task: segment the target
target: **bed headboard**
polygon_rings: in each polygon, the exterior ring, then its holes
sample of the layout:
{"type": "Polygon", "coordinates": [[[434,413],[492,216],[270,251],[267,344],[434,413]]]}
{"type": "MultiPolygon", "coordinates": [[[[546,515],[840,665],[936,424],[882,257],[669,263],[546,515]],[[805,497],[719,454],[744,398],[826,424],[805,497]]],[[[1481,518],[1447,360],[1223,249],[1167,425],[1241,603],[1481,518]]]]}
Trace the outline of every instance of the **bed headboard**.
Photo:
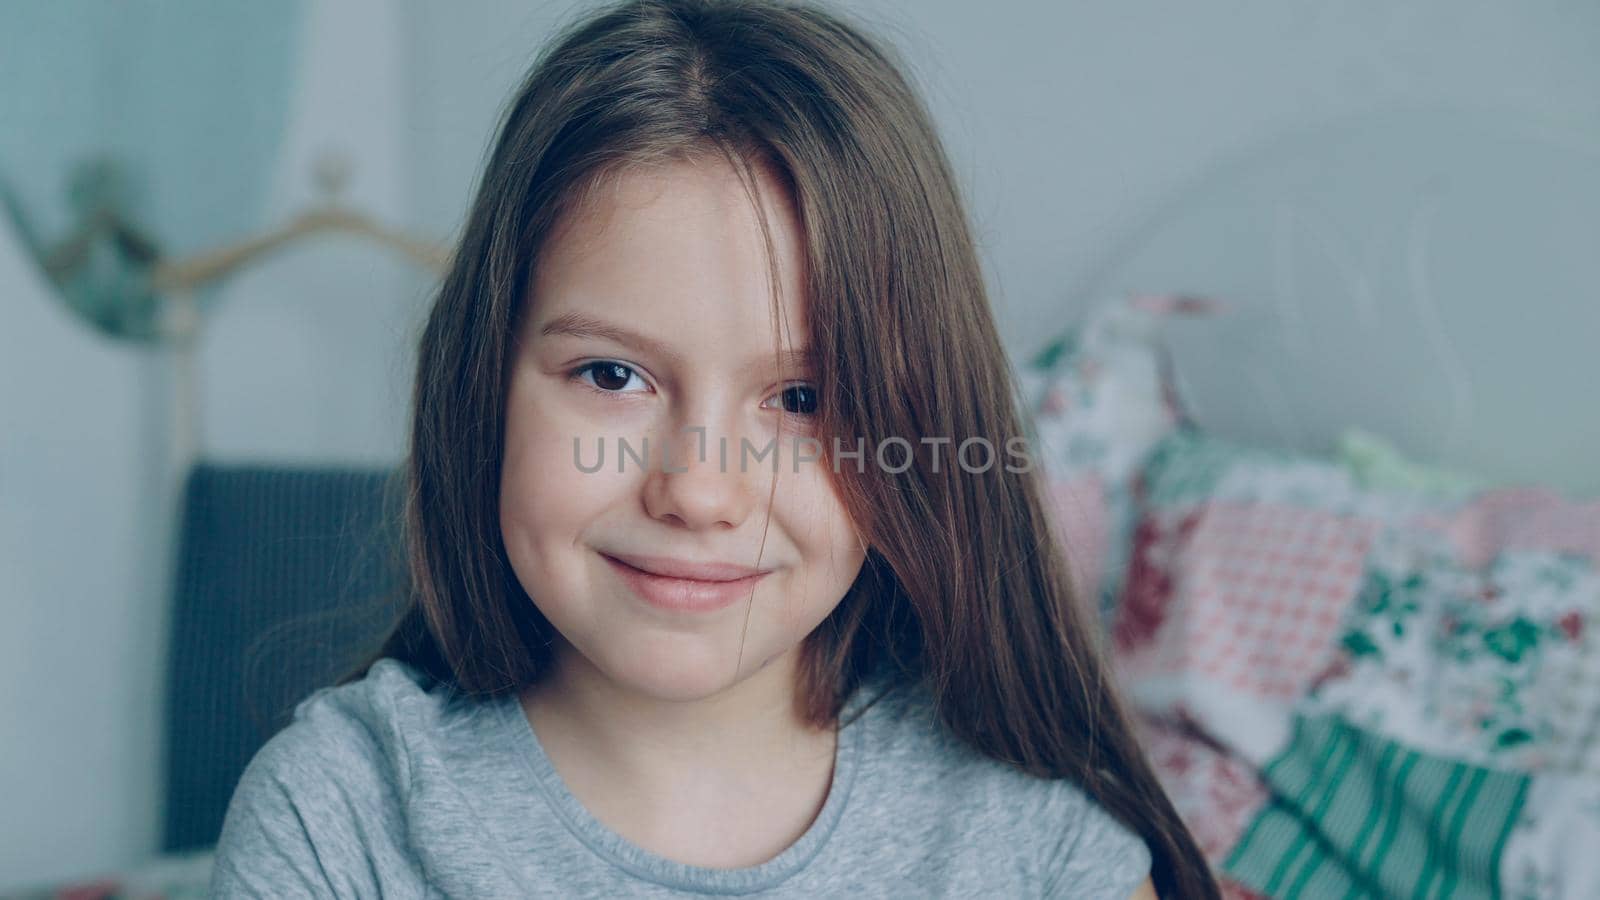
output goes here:
{"type": "Polygon", "coordinates": [[[1311,452],[1328,452],[1341,431],[1357,426],[1384,436],[1413,459],[1473,473],[1501,483],[1538,484],[1600,496],[1600,137],[1493,110],[1422,108],[1373,113],[1275,139],[1211,169],[1144,216],[1072,294],[1077,302],[1130,293],[1200,293],[1227,301],[1231,316],[1175,323],[1170,340],[1184,393],[1199,424],[1231,437],[1311,452]]]}

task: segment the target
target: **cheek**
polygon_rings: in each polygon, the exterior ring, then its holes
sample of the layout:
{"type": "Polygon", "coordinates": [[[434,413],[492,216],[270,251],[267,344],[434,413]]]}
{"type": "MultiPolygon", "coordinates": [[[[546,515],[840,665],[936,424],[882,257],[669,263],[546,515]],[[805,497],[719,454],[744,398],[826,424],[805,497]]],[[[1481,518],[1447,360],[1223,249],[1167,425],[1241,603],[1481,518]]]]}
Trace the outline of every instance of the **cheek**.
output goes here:
{"type": "Polygon", "coordinates": [[[597,440],[582,427],[584,423],[572,421],[532,390],[513,391],[508,406],[500,491],[500,519],[509,554],[527,564],[535,561],[528,558],[576,543],[622,487],[614,468],[584,473],[577,463],[593,468],[597,440]],[[573,456],[576,436],[578,457],[573,456]]]}
{"type": "Polygon", "coordinates": [[[824,463],[802,467],[802,473],[795,475],[785,472],[787,483],[779,483],[774,501],[774,517],[785,523],[785,529],[795,543],[803,562],[804,592],[810,602],[825,602],[831,610],[858,574],[865,557],[850,517],[831,483],[824,463]]]}

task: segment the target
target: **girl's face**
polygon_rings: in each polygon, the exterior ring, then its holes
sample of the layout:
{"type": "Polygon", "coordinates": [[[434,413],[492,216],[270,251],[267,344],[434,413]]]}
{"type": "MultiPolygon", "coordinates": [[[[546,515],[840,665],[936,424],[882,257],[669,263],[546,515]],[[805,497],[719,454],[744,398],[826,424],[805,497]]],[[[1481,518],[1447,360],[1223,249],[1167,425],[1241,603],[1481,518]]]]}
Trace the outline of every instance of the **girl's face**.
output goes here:
{"type": "MultiPolygon", "coordinates": [[[[570,216],[547,241],[536,266],[509,387],[500,506],[502,533],[512,567],[523,588],[564,639],[555,645],[559,671],[575,671],[663,699],[695,699],[717,693],[777,660],[773,673],[790,671],[799,642],[833,610],[861,569],[865,551],[835,490],[827,462],[795,460],[796,439],[812,433],[813,376],[804,359],[803,234],[789,199],[765,173],[758,184],[771,229],[782,295],[784,351],[799,351],[780,366],[765,249],[759,223],[731,166],[720,160],[631,171],[570,216]],[[728,586],[661,577],[674,565],[725,564],[766,573],[728,586]],[[619,454],[621,438],[635,455],[619,454]]],[[[698,573],[725,580],[738,572],[698,573]]]]}

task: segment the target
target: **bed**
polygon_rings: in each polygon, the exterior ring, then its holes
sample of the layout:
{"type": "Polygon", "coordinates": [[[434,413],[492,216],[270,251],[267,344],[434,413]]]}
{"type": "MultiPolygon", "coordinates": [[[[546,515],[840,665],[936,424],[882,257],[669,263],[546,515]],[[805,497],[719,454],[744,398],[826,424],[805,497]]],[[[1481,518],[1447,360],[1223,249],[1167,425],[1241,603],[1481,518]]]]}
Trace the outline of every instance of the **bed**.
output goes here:
{"type": "Polygon", "coordinates": [[[1600,480],[1600,416],[1590,395],[1599,377],[1600,145],[1535,122],[1463,109],[1406,109],[1364,116],[1278,139],[1215,168],[1148,214],[1075,289],[1065,333],[1029,361],[1025,371],[1059,531],[1084,595],[1100,612],[1117,671],[1163,781],[1233,897],[1592,897],[1600,895],[1600,480]]]}

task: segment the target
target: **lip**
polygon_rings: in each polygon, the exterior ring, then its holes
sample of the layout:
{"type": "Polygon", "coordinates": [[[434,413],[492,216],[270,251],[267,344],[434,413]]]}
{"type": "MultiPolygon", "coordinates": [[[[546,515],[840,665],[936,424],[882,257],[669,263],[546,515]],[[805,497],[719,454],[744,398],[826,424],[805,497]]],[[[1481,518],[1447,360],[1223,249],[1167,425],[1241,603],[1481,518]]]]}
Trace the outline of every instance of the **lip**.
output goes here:
{"type": "Polygon", "coordinates": [[[661,557],[618,557],[603,553],[601,555],[639,597],[654,607],[675,612],[709,612],[724,608],[741,599],[748,598],[755,587],[770,571],[723,563],[697,563],[661,557]]]}
{"type": "Polygon", "coordinates": [[[715,562],[701,563],[669,557],[640,555],[601,554],[644,572],[673,579],[679,579],[703,582],[726,582],[745,579],[770,571],[735,564],[715,562]]]}

